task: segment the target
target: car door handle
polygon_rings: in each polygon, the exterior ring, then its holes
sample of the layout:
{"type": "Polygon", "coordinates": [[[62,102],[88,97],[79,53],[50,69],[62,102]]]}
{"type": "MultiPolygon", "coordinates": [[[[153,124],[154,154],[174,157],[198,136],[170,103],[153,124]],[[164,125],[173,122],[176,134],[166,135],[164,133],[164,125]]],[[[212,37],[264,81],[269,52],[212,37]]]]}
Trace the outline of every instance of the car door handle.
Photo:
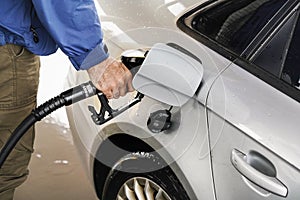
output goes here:
{"type": "Polygon", "coordinates": [[[265,174],[256,169],[252,166],[246,161],[247,157],[246,155],[235,149],[233,149],[231,155],[231,161],[235,168],[246,178],[258,186],[272,193],[280,196],[285,197],[287,196],[288,190],[286,186],[282,183],[275,177],[276,173],[274,176],[268,175],[265,174]]]}

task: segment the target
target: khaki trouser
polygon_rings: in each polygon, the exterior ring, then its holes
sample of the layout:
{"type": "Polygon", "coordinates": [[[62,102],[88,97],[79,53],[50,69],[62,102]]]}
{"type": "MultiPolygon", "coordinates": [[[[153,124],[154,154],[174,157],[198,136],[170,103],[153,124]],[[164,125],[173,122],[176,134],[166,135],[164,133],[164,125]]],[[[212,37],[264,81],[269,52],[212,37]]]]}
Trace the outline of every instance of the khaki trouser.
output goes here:
{"type": "MultiPolygon", "coordinates": [[[[34,55],[22,47],[15,45],[5,45],[0,47],[0,146],[1,148],[16,127],[31,111],[36,105],[36,96],[38,87],[40,62],[38,56],[34,55]]],[[[28,164],[33,150],[34,132],[34,128],[31,128],[22,138],[11,153],[0,170],[0,200],[12,200],[15,188],[22,184],[26,179],[28,175],[28,164]]]]}

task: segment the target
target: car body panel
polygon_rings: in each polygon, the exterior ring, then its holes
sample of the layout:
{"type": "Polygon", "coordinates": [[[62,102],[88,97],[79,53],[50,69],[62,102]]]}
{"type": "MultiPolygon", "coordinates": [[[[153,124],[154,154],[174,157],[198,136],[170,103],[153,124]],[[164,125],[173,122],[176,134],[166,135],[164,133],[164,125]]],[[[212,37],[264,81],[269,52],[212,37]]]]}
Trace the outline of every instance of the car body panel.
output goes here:
{"type": "MultiPolygon", "coordinates": [[[[166,134],[159,135],[160,138],[152,141],[148,139],[144,141],[153,147],[160,146],[164,146],[164,150],[160,151],[161,156],[166,160],[175,161],[172,167],[182,179],[188,179],[191,186],[197,198],[214,199],[213,185],[207,182],[213,183],[210,169],[211,171],[204,107],[209,89],[216,78],[232,61],[224,59],[215,52],[200,44],[184,34],[180,33],[177,28],[173,30],[155,23],[156,27],[129,28],[123,25],[124,20],[114,17],[100,16],[103,23],[119,25],[118,30],[120,31],[122,26],[126,27],[124,31],[114,35],[108,28],[104,27],[105,42],[110,50],[111,56],[118,57],[124,50],[135,48],[148,48],[157,43],[161,42],[165,43],[169,42],[173,42],[196,55],[202,62],[204,69],[204,73],[201,88],[195,97],[187,105],[194,104],[197,109],[189,110],[193,107],[185,106],[179,112],[181,116],[178,122],[180,122],[180,127],[190,127],[188,133],[182,133],[186,130],[180,130],[182,138],[178,137],[179,133],[164,135],[166,134]],[[183,113],[192,114],[190,113],[200,109],[194,119],[200,120],[196,123],[188,119],[188,117],[182,118],[183,113]],[[206,187],[199,187],[199,182],[206,187]],[[192,169],[190,165],[198,166],[192,169]],[[176,144],[179,138],[182,141],[176,144]],[[192,161],[190,157],[196,157],[192,161]],[[173,141],[170,145],[167,143],[173,141]],[[196,103],[196,100],[201,103],[196,103]]],[[[85,163],[92,178],[94,158],[99,145],[109,136],[113,134],[110,128],[104,127],[118,127],[128,134],[142,138],[148,138],[152,135],[145,125],[149,116],[155,109],[165,105],[146,97],[141,103],[110,122],[102,126],[98,126],[94,125],[87,110],[87,105],[94,105],[97,109],[100,106],[96,98],[92,98],[71,106],[68,110],[68,116],[72,115],[71,121],[75,122],[71,126],[81,156],[85,163]],[[144,131],[144,137],[141,136],[144,131]],[[137,133],[134,131],[141,130],[137,133]]],[[[74,72],[73,69],[69,76],[69,85],[76,85],[88,80],[87,75],[83,72],[74,72]]],[[[130,94],[125,97],[110,102],[111,106],[124,104],[130,100],[135,94],[130,94]]],[[[170,15],[172,23],[175,25],[175,15],[170,15]]],[[[144,9],[154,9],[149,6],[144,9]]],[[[119,133],[117,128],[115,133],[119,133]]],[[[133,12],[131,7],[130,12],[133,12]]]]}
{"type": "MultiPolygon", "coordinates": [[[[161,27],[173,29],[177,29],[176,24],[176,17],[180,16],[182,13],[203,2],[206,0],[197,1],[193,0],[154,0],[150,1],[142,0],[138,1],[134,0],[122,1],[123,0],[102,1],[98,0],[99,6],[99,12],[101,20],[105,25],[109,21],[114,23],[123,30],[128,30],[133,28],[150,27],[161,27]]],[[[104,27],[104,31],[107,32],[106,28],[110,29],[111,27],[104,27]]],[[[105,34],[109,37],[113,35],[107,33],[105,34]]]]}
{"type": "Polygon", "coordinates": [[[293,166],[300,168],[300,154],[299,145],[296,141],[300,141],[300,135],[298,134],[299,126],[299,117],[297,116],[300,112],[299,103],[286,95],[282,93],[263,81],[250,74],[245,70],[236,65],[232,64],[222,75],[215,84],[209,95],[208,107],[231,124],[233,125],[245,133],[251,138],[266,147],[288,161],[293,166]],[[283,133],[285,140],[282,140],[283,133]],[[219,95],[221,94],[226,95],[226,96],[219,95]],[[287,121],[283,119],[289,119],[287,121]]]}
{"type": "MultiPolygon", "coordinates": [[[[300,113],[299,103],[250,73],[236,64],[235,60],[229,59],[180,31],[176,26],[176,20],[182,14],[202,3],[195,0],[177,0],[129,1],[113,0],[111,1],[99,1],[102,25],[107,46],[112,57],[119,58],[122,52],[129,49],[148,49],[157,43],[168,43],[173,42],[197,56],[201,60],[204,70],[203,79],[194,97],[181,107],[173,107],[172,112],[172,128],[160,134],[154,134],[147,128],[147,120],[152,112],[162,109],[169,109],[170,106],[146,96],[141,102],[110,121],[100,126],[94,124],[88,110],[88,105],[93,105],[98,111],[100,107],[98,99],[93,97],[68,107],[67,111],[74,140],[92,183],[94,172],[94,163],[99,147],[108,137],[122,133],[136,137],[153,148],[171,167],[192,199],[205,199],[209,200],[220,199],[261,199],[265,198],[277,200],[281,198],[263,189],[258,187],[239,173],[232,163],[231,153],[235,149],[247,155],[252,151],[258,152],[267,158],[276,167],[276,176],[288,189],[287,199],[299,199],[299,189],[300,150],[298,130],[299,126],[297,114],[300,113]]],[[[87,72],[76,72],[70,68],[67,87],[71,87],[87,81],[88,77],[87,72]]],[[[124,97],[109,102],[114,109],[125,104],[135,97],[136,92],[128,94],[124,97]]]]}
{"type": "Polygon", "coordinates": [[[288,194],[287,199],[295,199],[299,198],[300,192],[295,188],[299,188],[299,181],[300,176],[299,171],[300,167],[299,159],[300,155],[299,146],[299,124],[297,115],[300,113],[299,103],[269,85],[233,63],[220,77],[213,86],[209,95],[208,106],[210,110],[214,110],[209,114],[209,132],[211,144],[214,174],[218,199],[233,199],[242,198],[253,199],[261,199],[268,197],[271,199],[279,199],[282,198],[258,187],[249,181],[235,169],[231,162],[231,153],[233,149],[237,149],[247,155],[250,151],[256,151],[263,155],[273,163],[276,169],[276,176],[285,186],[288,190],[288,194]],[[227,181],[233,184],[226,185],[227,181]],[[237,189],[242,192],[236,192],[237,189]]]}
{"type": "MultiPolygon", "coordinates": [[[[72,105],[68,110],[68,115],[73,123],[71,126],[74,137],[82,156],[84,163],[88,164],[87,169],[93,169],[93,165],[97,150],[103,141],[113,134],[124,133],[137,137],[141,139],[159,152],[162,157],[171,165],[177,176],[181,177],[181,180],[186,179],[190,180],[186,188],[191,187],[197,198],[214,199],[213,185],[210,162],[210,157],[206,126],[206,114],[204,106],[210,86],[223,68],[224,69],[231,61],[222,60],[218,55],[204,47],[200,46],[192,53],[197,53],[204,64],[204,68],[211,68],[206,70],[203,79],[203,85],[196,96],[175,113],[177,121],[171,122],[177,126],[177,130],[172,130],[167,134],[157,134],[152,140],[153,134],[148,129],[146,125],[150,113],[162,108],[167,109],[166,105],[147,97],[144,98],[141,103],[135,106],[109,122],[101,126],[94,125],[87,109],[88,105],[94,105],[98,110],[100,106],[96,98],[91,98],[77,104],[72,105]],[[199,188],[200,182],[204,186],[199,188]],[[187,130],[180,127],[189,127],[187,130]],[[191,117],[196,120],[190,120],[191,117]],[[192,168],[189,166],[196,166],[192,168]]],[[[123,105],[135,96],[135,94],[128,94],[127,96],[119,99],[110,101],[111,106],[114,108],[120,105],[123,105]]],[[[76,72],[75,77],[77,76],[70,85],[76,85],[87,80],[87,75],[76,72]]],[[[93,170],[88,170],[91,174],[93,170]]]]}

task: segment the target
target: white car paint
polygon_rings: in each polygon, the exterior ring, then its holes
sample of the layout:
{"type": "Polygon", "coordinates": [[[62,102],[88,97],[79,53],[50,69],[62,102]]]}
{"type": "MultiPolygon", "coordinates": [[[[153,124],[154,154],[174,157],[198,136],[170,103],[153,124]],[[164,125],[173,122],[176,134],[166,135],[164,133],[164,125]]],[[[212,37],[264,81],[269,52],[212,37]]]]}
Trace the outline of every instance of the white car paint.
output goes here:
{"type": "MultiPolygon", "coordinates": [[[[147,128],[146,123],[150,113],[159,109],[168,109],[170,106],[146,96],[140,103],[104,125],[98,126],[92,122],[87,106],[92,104],[99,109],[99,104],[96,98],[92,98],[73,105],[67,109],[74,139],[92,182],[94,158],[101,142],[110,136],[121,132],[139,138],[155,149],[170,166],[178,177],[192,199],[223,200],[242,199],[262,199],[267,198],[276,200],[281,198],[264,189],[258,187],[237,171],[231,162],[231,154],[233,149],[238,149],[247,156],[252,151],[259,152],[265,156],[276,166],[277,174],[276,178],[288,189],[288,199],[298,199],[300,194],[297,190],[299,186],[299,143],[298,124],[299,103],[275,89],[206,46],[193,39],[178,29],[175,22],[179,16],[202,2],[177,0],[130,1],[113,0],[99,2],[101,9],[101,19],[106,43],[112,56],[118,58],[124,50],[139,48],[150,48],[157,43],[166,43],[173,42],[195,54],[202,62],[204,70],[203,79],[196,95],[183,106],[174,108],[174,127],[162,134],[153,134],[147,128]],[[291,118],[290,122],[282,123],[283,116],[291,118]],[[284,141],[281,134],[285,134],[284,141]]],[[[86,73],[71,71],[68,76],[69,86],[73,86],[89,80],[86,73]]],[[[111,101],[112,108],[124,104],[134,97],[136,93],[132,93],[123,98],[111,101]]]]}

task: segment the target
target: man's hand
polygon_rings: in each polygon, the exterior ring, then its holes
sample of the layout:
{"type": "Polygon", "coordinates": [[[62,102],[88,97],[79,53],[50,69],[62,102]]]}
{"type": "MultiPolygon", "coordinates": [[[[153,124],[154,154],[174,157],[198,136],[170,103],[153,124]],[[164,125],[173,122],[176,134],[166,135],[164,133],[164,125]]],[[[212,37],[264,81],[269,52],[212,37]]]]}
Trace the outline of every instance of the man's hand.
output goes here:
{"type": "Polygon", "coordinates": [[[104,93],[108,99],[114,98],[118,98],[121,96],[123,96],[128,92],[134,91],[132,84],[132,75],[131,73],[122,62],[117,61],[112,58],[109,58],[87,70],[90,78],[93,83],[97,88],[98,89],[104,93]]]}

